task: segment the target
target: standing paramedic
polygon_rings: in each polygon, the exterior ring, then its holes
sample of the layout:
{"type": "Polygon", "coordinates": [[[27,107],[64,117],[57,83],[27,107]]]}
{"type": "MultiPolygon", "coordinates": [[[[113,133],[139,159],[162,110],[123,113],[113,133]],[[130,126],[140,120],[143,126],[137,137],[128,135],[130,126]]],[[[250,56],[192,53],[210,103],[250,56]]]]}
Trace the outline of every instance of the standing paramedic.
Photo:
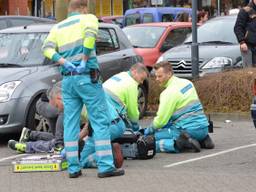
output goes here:
{"type": "Polygon", "coordinates": [[[62,87],[62,92],[64,107],[64,142],[68,164],[69,177],[74,178],[78,177],[82,174],[78,156],[78,145],[80,126],[80,114],[84,103],[88,112],[88,118],[93,129],[93,136],[97,158],[98,173],[98,177],[102,178],[104,177],[124,175],[124,170],[116,169],[114,165],[110,136],[109,125],[110,127],[109,113],[106,102],[105,96],[99,77],[99,67],[96,56],[95,46],[95,42],[98,31],[98,20],[93,14],[87,14],[87,0],[70,0],[68,8],[68,18],[55,25],[51,30],[42,48],[45,56],[60,64],[60,69],[63,76],[62,87]]]}

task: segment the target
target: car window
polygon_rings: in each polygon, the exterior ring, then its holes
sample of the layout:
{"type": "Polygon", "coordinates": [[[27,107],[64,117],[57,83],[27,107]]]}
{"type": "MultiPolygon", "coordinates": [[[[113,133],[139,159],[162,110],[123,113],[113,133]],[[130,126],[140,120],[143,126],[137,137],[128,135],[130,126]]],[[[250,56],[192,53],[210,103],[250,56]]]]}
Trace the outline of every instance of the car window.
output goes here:
{"type": "Polygon", "coordinates": [[[162,22],[170,22],[174,21],[174,15],[172,14],[163,14],[162,17],[162,22]]]}
{"type": "Polygon", "coordinates": [[[96,49],[97,55],[100,55],[116,51],[119,49],[119,43],[117,35],[114,29],[109,28],[100,28],[99,31],[96,42],[96,49]]]}
{"type": "MultiPolygon", "coordinates": [[[[204,24],[198,28],[198,41],[199,43],[212,42],[227,42],[235,44],[237,44],[237,40],[233,31],[236,19],[225,19],[221,18],[223,19],[211,20],[209,21],[204,24]]],[[[192,35],[188,37],[185,42],[192,42],[192,35]]]]}
{"type": "Polygon", "coordinates": [[[38,65],[43,64],[45,58],[42,53],[41,49],[43,42],[47,35],[47,33],[28,33],[20,34],[16,33],[11,34],[7,33],[5,34],[0,34],[0,66],[1,68],[1,64],[10,64],[24,66],[38,65]]]}
{"type": "Polygon", "coordinates": [[[12,27],[13,26],[17,26],[28,25],[36,23],[32,20],[26,19],[10,19],[12,27]]]}
{"type": "Polygon", "coordinates": [[[126,26],[137,24],[141,23],[140,22],[140,14],[129,14],[131,15],[127,15],[125,18],[125,22],[126,26]]]}
{"type": "Polygon", "coordinates": [[[123,18],[118,18],[114,19],[115,24],[122,24],[123,20],[123,18]]]}
{"type": "Polygon", "coordinates": [[[169,45],[172,47],[174,47],[183,43],[189,33],[191,33],[192,28],[181,28],[177,29],[174,29],[170,31],[164,42],[164,44],[169,45]]]}
{"type": "Polygon", "coordinates": [[[3,29],[7,28],[7,22],[4,20],[0,20],[0,30],[3,29]]]}
{"type": "Polygon", "coordinates": [[[155,47],[157,43],[162,35],[166,28],[164,27],[152,27],[148,26],[140,27],[136,27],[130,26],[132,27],[127,27],[123,29],[123,30],[130,41],[134,47],[151,48],[155,47]]]}
{"type": "Polygon", "coordinates": [[[143,23],[149,23],[153,22],[153,15],[149,13],[145,13],[144,15],[143,13],[143,23]]]}

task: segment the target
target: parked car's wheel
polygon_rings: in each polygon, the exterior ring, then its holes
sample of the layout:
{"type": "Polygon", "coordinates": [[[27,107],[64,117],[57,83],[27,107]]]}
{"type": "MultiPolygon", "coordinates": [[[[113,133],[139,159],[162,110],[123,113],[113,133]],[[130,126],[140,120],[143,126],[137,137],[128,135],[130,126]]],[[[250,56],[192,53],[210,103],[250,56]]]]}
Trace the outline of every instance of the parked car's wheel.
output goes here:
{"type": "Polygon", "coordinates": [[[142,118],[144,116],[147,109],[147,105],[148,93],[145,86],[144,85],[140,85],[139,88],[138,101],[138,105],[140,114],[140,118],[142,118]]]}
{"type": "Polygon", "coordinates": [[[51,130],[49,130],[50,128],[48,120],[41,115],[37,113],[36,108],[36,102],[38,101],[39,97],[37,97],[31,104],[28,112],[26,125],[29,129],[39,131],[49,132],[51,130]]]}

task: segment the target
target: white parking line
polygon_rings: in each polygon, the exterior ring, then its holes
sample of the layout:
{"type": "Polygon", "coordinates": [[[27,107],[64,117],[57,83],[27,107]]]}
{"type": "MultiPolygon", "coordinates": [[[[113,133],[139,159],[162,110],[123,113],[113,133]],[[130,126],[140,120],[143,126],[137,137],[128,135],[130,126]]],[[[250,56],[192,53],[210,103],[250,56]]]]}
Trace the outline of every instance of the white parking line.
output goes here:
{"type": "Polygon", "coordinates": [[[18,155],[11,156],[4,158],[0,159],[0,162],[6,161],[7,160],[14,159],[18,157],[26,156],[28,154],[20,154],[18,155]]]}
{"type": "Polygon", "coordinates": [[[256,145],[256,143],[253,144],[247,145],[246,145],[234,148],[233,148],[226,150],[220,152],[207,155],[196,158],[190,159],[183,161],[178,162],[163,166],[165,167],[163,168],[168,168],[176,166],[183,164],[184,164],[200,160],[216,156],[220,155],[234,151],[242,149],[251,147],[255,147],[256,145]]]}

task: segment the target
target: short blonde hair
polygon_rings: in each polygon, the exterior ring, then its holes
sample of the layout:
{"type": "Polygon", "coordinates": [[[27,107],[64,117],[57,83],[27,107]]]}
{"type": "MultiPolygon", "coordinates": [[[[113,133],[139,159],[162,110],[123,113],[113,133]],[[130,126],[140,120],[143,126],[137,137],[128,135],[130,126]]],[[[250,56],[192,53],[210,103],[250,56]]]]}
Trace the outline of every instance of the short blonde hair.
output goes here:
{"type": "Polygon", "coordinates": [[[148,76],[149,76],[149,72],[146,66],[142,63],[137,63],[131,66],[131,70],[135,70],[139,73],[145,72],[147,75],[148,76]]]}
{"type": "Polygon", "coordinates": [[[70,0],[69,5],[69,9],[70,11],[74,11],[82,8],[87,7],[87,0],[70,0]]]}
{"type": "Polygon", "coordinates": [[[171,72],[169,73],[173,74],[173,69],[171,63],[167,61],[164,61],[157,63],[154,65],[154,69],[157,70],[160,68],[163,68],[166,73],[171,72]]]}

